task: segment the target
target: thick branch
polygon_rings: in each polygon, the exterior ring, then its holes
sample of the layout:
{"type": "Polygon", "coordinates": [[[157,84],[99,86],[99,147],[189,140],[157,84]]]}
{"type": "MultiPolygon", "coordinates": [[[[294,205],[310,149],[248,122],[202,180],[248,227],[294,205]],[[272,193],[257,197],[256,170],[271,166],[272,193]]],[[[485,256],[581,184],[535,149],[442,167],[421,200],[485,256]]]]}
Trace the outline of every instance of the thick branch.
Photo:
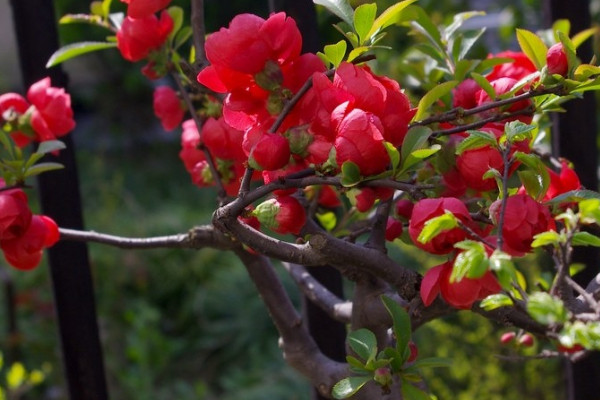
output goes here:
{"type": "Polygon", "coordinates": [[[323,355],[308,332],[300,316],[292,304],[276,273],[267,258],[252,254],[238,247],[236,253],[246,267],[248,273],[270,313],[271,317],[281,336],[281,345],[286,361],[294,368],[311,381],[323,396],[330,397],[333,385],[350,374],[345,364],[334,361],[323,355]]]}
{"type": "Polygon", "coordinates": [[[284,268],[286,269],[302,293],[314,304],[326,313],[333,319],[343,323],[349,323],[352,312],[352,303],[344,300],[334,294],[321,284],[318,280],[314,278],[304,266],[292,263],[283,263],[284,268]]]}

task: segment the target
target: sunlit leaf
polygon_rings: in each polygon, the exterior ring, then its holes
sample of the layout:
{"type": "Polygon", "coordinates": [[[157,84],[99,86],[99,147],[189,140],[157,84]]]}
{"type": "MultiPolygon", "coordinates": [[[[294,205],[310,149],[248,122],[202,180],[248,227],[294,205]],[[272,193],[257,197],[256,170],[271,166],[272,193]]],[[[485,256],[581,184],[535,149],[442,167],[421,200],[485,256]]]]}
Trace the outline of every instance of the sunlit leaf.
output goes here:
{"type": "Polygon", "coordinates": [[[480,302],[480,307],[487,311],[490,311],[501,307],[512,306],[513,302],[511,298],[504,294],[498,293],[500,294],[493,294],[488,296],[480,302]]]}
{"type": "Polygon", "coordinates": [[[352,26],[353,24],[353,19],[354,11],[350,5],[347,0],[312,0],[315,4],[323,6],[327,9],[332,13],[337,16],[349,25],[352,26]]]}
{"type": "Polygon", "coordinates": [[[379,31],[386,28],[386,27],[395,23],[402,17],[402,11],[408,6],[418,0],[407,0],[396,3],[387,9],[378,17],[377,17],[372,25],[370,30],[365,37],[372,37],[379,31]]]}
{"type": "Polygon", "coordinates": [[[349,397],[355,394],[359,390],[368,382],[372,379],[370,376],[358,376],[352,377],[345,378],[336,383],[333,388],[332,394],[335,399],[344,399],[349,397]]]}
{"type": "Polygon", "coordinates": [[[541,39],[534,33],[524,29],[516,29],[517,39],[522,50],[532,62],[539,71],[546,65],[546,55],[548,49],[541,39]]]}
{"type": "Polygon", "coordinates": [[[449,81],[438,85],[433,88],[423,96],[419,102],[418,106],[418,110],[414,117],[413,116],[413,121],[417,121],[421,119],[425,116],[427,111],[429,107],[442,97],[449,93],[452,89],[458,85],[459,81],[449,81]]]}
{"type": "Polygon", "coordinates": [[[353,18],[354,22],[354,27],[357,34],[359,38],[359,44],[361,45],[365,43],[370,38],[369,33],[371,31],[377,12],[377,7],[376,3],[367,3],[359,6],[355,9],[353,18]]]}
{"type": "Polygon", "coordinates": [[[110,42],[79,42],[64,46],[52,54],[46,65],[46,69],[57,65],[72,58],[95,51],[112,48],[115,48],[118,44],[110,42]]]}

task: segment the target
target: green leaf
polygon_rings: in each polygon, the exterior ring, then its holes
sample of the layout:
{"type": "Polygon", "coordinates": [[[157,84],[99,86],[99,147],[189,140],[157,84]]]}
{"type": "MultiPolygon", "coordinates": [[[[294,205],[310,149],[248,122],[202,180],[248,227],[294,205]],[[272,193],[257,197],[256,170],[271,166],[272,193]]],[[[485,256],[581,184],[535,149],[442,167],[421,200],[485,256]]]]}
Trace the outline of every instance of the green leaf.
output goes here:
{"type": "Polygon", "coordinates": [[[497,96],[495,91],[493,87],[487,79],[483,76],[475,72],[471,72],[471,76],[482,89],[487,93],[490,98],[491,99],[495,99],[497,96]]]}
{"type": "Polygon", "coordinates": [[[400,153],[396,147],[391,143],[386,141],[384,141],[384,145],[388,154],[390,161],[392,165],[392,176],[395,176],[396,171],[400,163],[400,153]]]}
{"type": "Polygon", "coordinates": [[[595,79],[600,73],[600,67],[588,64],[581,64],[575,69],[574,73],[574,77],[578,82],[583,82],[589,79],[595,79]]]}
{"type": "Polygon", "coordinates": [[[350,26],[353,26],[353,19],[354,11],[350,5],[347,0],[312,0],[315,4],[323,6],[327,9],[332,13],[337,16],[345,22],[350,26]]]}
{"type": "Polygon", "coordinates": [[[577,58],[576,53],[576,47],[568,36],[561,32],[558,32],[559,39],[563,46],[563,50],[566,55],[568,63],[568,71],[570,72],[577,68],[580,62],[577,58]]]}
{"type": "Polygon", "coordinates": [[[429,127],[421,126],[415,126],[408,130],[403,142],[401,149],[401,157],[403,162],[407,159],[410,154],[416,150],[424,148],[427,144],[428,140],[432,133],[432,131],[429,127]]]}
{"type": "Polygon", "coordinates": [[[367,3],[359,6],[355,9],[353,18],[354,22],[354,28],[359,38],[359,44],[362,45],[367,42],[370,38],[369,34],[373,26],[377,12],[377,7],[376,3],[367,3]]]}
{"type": "Polygon", "coordinates": [[[513,302],[511,298],[504,294],[498,293],[500,294],[493,294],[488,296],[480,302],[480,307],[487,311],[490,311],[502,307],[512,306],[513,302]]]}
{"type": "Polygon", "coordinates": [[[600,238],[587,232],[583,231],[582,232],[578,232],[573,235],[572,244],[574,246],[589,246],[600,247],[600,238]]]}
{"type": "Polygon", "coordinates": [[[25,178],[41,174],[50,171],[62,169],[65,167],[62,164],[53,162],[46,162],[44,163],[40,163],[28,168],[24,175],[25,178]]]}
{"type": "Polygon", "coordinates": [[[523,29],[516,29],[517,39],[522,50],[532,62],[539,71],[546,65],[546,54],[548,49],[541,39],[533,32],[523,29]]]}
{"type": "MultiPolygon", "coordinates": [[[[574,46],[574,48],[578,48],[580,45],[599,31],[599,27],[592,27],[579,32],[572,37],[571,40],[574,46]]],[[[565,35],[568,36],[568,32],[566,32],[565,35]]]]}
{"type": "Polygon", "coordinates": [[[115,48],[118,44],[110,42],[77,42],[79,43],[70,44],[63,47],[54,52],[46,64],[46,68],[52,67],[72,58],[91,52],[104,49],[115,48]]]}
{"type": "Polygon", "coordinates": [[[467,240],[454,244],[454,247],[466,250],[459,253],[455,259],[450,277],[450,282],[460,282],[465,277],[473,279],[482,277],[487,271],[489,267],[489,261],[486,254],[485,248],[482,243],[470,240],[467,240]]]}
{"type": "Polygon", "coordinates": [[[586,264],[582,263],[572,263],[569,267],[569,275],[572,276],[573,276],[584,270],[587,266],[586,264]]]}
{"type": "Polygon", "coordinates": [[[342,175],[341,180],[341,184],[346,187],[354,186],[361,181],[360,170],[358,166],[354,163],[350,161],[345,161],[342,165],[341,169],[342,175]]]}
{"type": "Polygon", "coordinates": [[[386,9],[380,16],[376,18],[372,25],[370,30],[365,37],[372,37],[380,31],[391,25],[395,23],[402,18],[402,11],[408,6],[418,0],[406,0],[397,3],[386,9]]]}
{"type": "Polygon", "coordinates": [[[526,191],[527,194],[534,198],[538,198],[538,196],[542,193],[543,187],[541,176],[535,172],[530,170],[524,170],[522,171],[517,171],[517,174],[526,191]]]}
{"type": "Polygon", "coordinates": [[[471,150],[484,147],[489,145],[494,148],[498,148],[497,140],[494,134],[489,132],[481,131],[467,131],[469,134],[469,136],[459,143],[456,148],[455,154],[460,155],[467,150],[471,150]]]}
{"type": "Polygon", "coordinates": [[[551,245],[555,246],[559,244],[562,240],[562,238],[560,234],[554,231],[547,231],[534,235],[534,239],[531,245],[531,247],[535,248],[542,247],[547,245],[551,245]]]}
{"type": "Polygon", "coordinates": [[[455,228],[459,226],[456,217],[452,213],[447,211],[443,215],[435,217],[425,222],[424,227],[417,239],[419,242],[424,244],[427,243],[441,233],[455,228]]]}
{"type": "Polygon", "coordinates": [[[537,126],[529,125],[517,120],[511,121],[505,124],[504,129],[508,141],[512,144],[520,141],[533,139],[531,132],[535,130],[537,126]]]}
{"type": "Polygon", "coordinates": [[[579,214],[580,212],[582,222],[587,224],[591,223],[600,224],[600,199],[587,199],[579,202],[579,214]]]}
{"type": "Polygon", "coordinates": [[[56,140],[47,140],[49,141],[44,141],[40,143],[36,151],[36,153],[41,154],[45,154],[50,153],[54,151],[62,150],[66,148],[66,146],[62,141],[56,140]]]}
{"type": "Polygon", "coordinates": [[[582,93],[588,91],[596,90],[600,90],[600,77],[597,77],[597,78],[589,80],[579,85],[573,90],[571,90],[571,94],[578,93],[582,93]]]}
{"type": "Polygon", "coordinates": [[[540,158],[532,154],[528,154],[521,152],[514,152],[513,158],[528,167],[534,172],[540,176],[541,188],[540,192],[536,195],[536,200],[541,201],[548,189],[550,184],[550,176],[546,167],[540,158]]]}
{"type": "Polygon", "coordinates": [[[173,41],[173,49],[177,49],[187,42],[190,37],[192,36],[193,32],[192,28],[188,26],[185,26],[179,30],[176,35],[173,41]]]}
{"type": "Polygon", "coordinates": [[[440,33],[436,25],[432,21],[427,13],[420,7],[413,5],[409,7],[410,12],[407,13],[407,17],[409,17],[411,22],[411,26],[426,37],[435,48],[442,54],[444,54],[444,45],[441,39],[440,33]]]}
{"type": "Polygon", "coordinates": [[[575,190],[564,193],[548,201],[547,204],[559,204],[567,202],[578,202],[583,200],[592,199],[600,199],[600,193],[590,190],[581,189],[583,190],[575,190]]]}
{"type": "Polygon", "coordinates": [[[559,19],[554,22],[551,29],[554,35],[554,37],[555,41],[559,41],[558,32],[562,32],[566,35],[568,36],[570,31],[571,25],[569,20],[567,19],[559,19]]]}
{"type": "Polygon", "coordinates": [[[347,48],[347,43],[345,40],[341,40],[335,44],[329,45],[324,46],[324,54],[333,65],[336,69],[343,60],[345,56],[347,48]]]}
{"type": "Polygon", "coordinates": [[[372,47],[364,46],[359,46],[350,51],[349,55],[348,56],[348,62],[351,62],[355,60],[355,59],[363,54],[368,51],[372,49],[372,47]]]}
{"type": "Polygon", "coordinates": [[[332,390],[332,394],[335,399],[344,399],[349,397],[355,394],[359,390],[368,382],[372,379],[370,376],[357,376],[355,377],[351,377],[345,378],[341,380],[335,384],[332,390]]]}
{"type": "Polygon", "coordinates": [[[401,388],[402,394],[404,400],[431,400],[431,397],[425,392],[418,388],[412,384],[406,379],[402,379],[402,384],[401,388]]]}
{"type": "Polygon", "coordinates": [[[173,39],[182,26],[183,24],[184,12],[182,8],[177,6],[170,6],[167,10],[173,21],[173,27],[169,35],[169,39],[173,39]]]}
{"type": "Polygon", "coordinates": [[[399,355],[404,354],[411,339],[411,335],[412,333],[410,317],[405,309],[396,302],[387,296],[383,295],[381,298],[387,310],[391,315],[393,323],[393,330],[396,340],[396,349],[399,355]]]}
{"type": "Polygon", "coordinates": [[[347,363],[358,372],[359,371],[363,372],[361,371],[369,372],[366,367],[364,363],[357,359],[357,358],[347,354],[346,359],[347,363]]]}
{"type": "Polygon", "coordinates": [[[518,278],[516,269],[510,255],[500,250],[495,250],[490,257],[490,268],[495,272],[500,284],[504,290],[510,291],[513,289],[512,282],[518,283],[518,278]]]}
{"type": "Polygon", "coordinates": [[[566,322],[568,318],[568,313],[561,300],[545,292],[536,292],[531,294],[527,303],[527,311],[531,317],[541,324],[547,325],[566,322]]]}
{"type": "Polygon", "coordinates": [[[426,358],[418,359],[411,365],[410,369],[433,368],[445,367],[449,367],[452,365],[452,361],[450,359],[438,357],[428,357],[426,358]]]}
{"type": "Polygon", "coordinates": [[[467,12],[457,13],[453,18],[453,22],[445,28],[443,32],[443,36],[444,40],[448,40],[455,35],[457,31],[461,28],[465,21],[472,18],[477,16],[481,16],[485,15],[485,12],[477,11],[471,11],[467,12]]]}
{"type": "Polygon", "coordinates": [[[449,81],[441,84],[437,85],[424,95],[419,102],[418,106],[418,110],[414,117],[413,116],[413,121],[417,121],[423,118],[426,114],[427,109],[438,100],[442,97],[449,93],[452,89],[458,85],[459,81],[449,81]]]}
{"type": "Polygon", "coordinates": [[[323,213],[316,213],[316,217],[319,222],[323,228],[329,232],[331,232],[335,227],[337,223],[337,218],[334,212],[330,211],[323,213]]]}
{"type": "Polygon", "coordinates": [[[476,31],[466,32],[460,36],[458,36],[462,38],[459,43],[456,54],[453,50],[453,54],[455,58],[455,62],[461,61],[465,58],[467,54],[473,46],[485,32],[486,28],[482,28],[476,31]]]}
{"type": "Polygon", "coordinates": [[[374,359],[377,353],[377,342],[374,333],[367,329],[362,328],[355,331],[349,333],[348,338],[348,343],[351,349],[360,357],[368,363],[370,361],[374,359]]]}

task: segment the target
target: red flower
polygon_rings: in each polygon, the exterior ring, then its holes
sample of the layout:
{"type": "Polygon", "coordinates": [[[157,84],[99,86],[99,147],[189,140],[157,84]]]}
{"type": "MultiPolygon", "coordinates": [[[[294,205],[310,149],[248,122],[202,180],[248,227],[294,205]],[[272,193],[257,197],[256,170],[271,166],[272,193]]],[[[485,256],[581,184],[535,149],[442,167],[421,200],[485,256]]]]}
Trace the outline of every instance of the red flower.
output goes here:
{"type": "MultiPolygon", "coordinates": [[[[514,87],[517,82],[516,79],[506,77],[497,79],[490,82],[497,96],[499,96],[508,92],[514,87]]],[[[530,99],[525,99],[512,104],[506,111],[511,112],[516,112],[528,108],[532,103],[530,99]]],[[[479,90],[477,98],[477,106],[480,106],[486,103],[493,101],[484,90],[479,90]]],[[[532,115],[520,115],[503,121],[502,124],[507,121],[518,120],[527,124],[531,123],[532,119],[532,115]]],[[[484,117],[492,115],[498,112],[497,109],[493,109],[480,114],[484,117]]],[[[518,91],[516,95],[521,94],[518,91]]]]}
{"type": "Polygon", "coordinates": [[[403,231],[403,223],[395,218],[388,217],[385,233],[385,239],[388,241],[393,241],[401,235],[403,231]]]}
{"type": "Polygon", "coordinates": [[[360,170],[361,175],[365,176],[374,175],[385,171],[389,163],[389,157],[383,143],[384,139],[381,133],[382,127],[380,120],[374,115],[359,109],[354,109],[344,116],[339,123],[336,130],[337,134],[334,144],[336,151],[336,163],[341,166],[345,161],[350,161],[356,164],[360,170]]]}
{"type": "Polygon", "coordinates": [[[34,215],[28,228],[22,235],[13,239],[0,241],[0,246],[4,252],[7,262],[17,269],[28,270],[35,268],[39,263],[41,259],[43,249],[51,246],[57,242],[59,238],[59,233],[57,225],[51,218],[44,216],[34,215]]]}
{"type": "Polygon", "coordinates": [[[412,212],[414,207],[414,203],[409,200],[405,199],[401,199],[396,202],[395,209],[397,215],[402,217],[408,220],[411,218],[412,212]]]}
{"type": "Polygon", "coordinates": [[[496,188],[496,182],[494,178],[483,179],[482,177],[490,168],[494,168],[502,174],[504,169],[504,163],[501,155],[498,149],[492,147],[488,145],[483,147],[465,151],[456,158],[456,167],[467,186],[480,191],[488,191],[496,188]]]}
{"type": "Polygon", "coordinates": [[[468,209],[460,200],[451,197],[443,198],[424,199],[415,204],[412,213],[409,225],[409,233],[411,238],[416,246],[428,252],[435,254],[445,254],[449,253],[454,249],[453,245],[465,239],[466,235],[465,231],[458,227],[442,232],[430,241],[424,244],[417,240],[427,221],[435,217],[441,216],[447,211],[451,212],[454,216],[467,225],[472,222],[468,209]]]}
{"type": "Polygon", "coordinates": [[[233,128],[226,123],[223,118],[216,119],[210,118],[203,124],[201,136],[203,142],[210,151],[213,156],[221,159],[232,160],[240,163],[246,160],[246,156],[242,148],[243,132],[233,128]]]}
{"type": "Polygon", "coordinates": [[[481,89],[474,79],[466,79],[457,86],[453,91],[453,107],[461,107],[465,109],[475,108],[477,105],[476,95],[481,89]]]}
{"type": "Polygon", "coordinates": [[[301,35],[294,20],[288,17],[283,13],[278,13],[270,16],[267,20],[251,14],[241,14],[234,17],[228,28],[223,28],[207,37],[205,48],[207,57],[211,65],[200,72],[197,78],[200,83],[217,92],[231,91],[236,88],[247,87],[252,80],[253,76],[263,70],[268,60],[275,61],[278,66],[295,59],[300,55],[302,43],[301,35]]]}
{"type": "Polygon", "coordinates": [[[20,147],[25,147],[31,140],[31,136],[19,130],[18,129],[18,119],[21,115],[25,114],[29,107],[29,103],[20,95],[16,93],[8,93],[0,95],[0,121],[8,122],[11,123],[11,135],[15,142],[20,147]]]}
{"type": "Polygon", "coordinates": [[[261,223],[268,227],[275,232],[282,234],[293,234],[298,235],[306,222],[306,212],[300,203],[296,198],[289,196],[279,196],[279,197],[268,200],[257,206],[253,213],[261,223]]]}
{"type": "Polygon", "coordinates": [[[445,301],[453,307],[461,309],[470,309],[475,301],[481,300],[491,294],[499,292],[501,288],[493,274],[489,271],[485,273],[483,277],[475,279],[465,277],[458,282],[449,282],[453,267],[453,261],[449,261],[445,263],[432,268],[427,271],[421,283],[420,294],[423,302],[425,306],[429,306],[440,293],[445,301]]]}
{"type": "Polygon", "coordinates": [[[258,170],[276,170],[285,167],[288,163],[291,155],[288,141],[282,136],[278,134],[265,133],[257,140],[250,153],[248,161],[250,166],[258,170]]]}
{"type": "MultiPolygon", "coordinates": [[[[554,221],[547,207],[537,202],[529,196],[525,194],[517,194],[506,199],[506,207],[503,220],[502,233],[503,240],[509,247],[504,251],[512,250],[513,255],[521,255],[530,251],[534,235],[548,230],[555,229],[554,221]]],[[[490,206],[490,216],[497,226],[500,217],[501,205],[501,201],[497,201],[490,206]]]]}
{"type": "Polygon", "coordinates": [[[50,86],[51,82],[49,76],[35,83],[30,87],[27,93],[27,98],[34,107],[32,110],[31,125],[36,132],[38,141],[51,140],[63,136],[72,130],[75,126],[75,122],[73,119],[73,111],[71,107],[71,100],[70,96],[64,89],[50,86]]]}
{"type": "Polygon", "coordinates": [[[549,169],[548,170],[550,177],[550,184],[543,201],[547,201],[559,195],[573,190],[577,190],[581,188],[581,184],[578,176],[574,170],[568,166],[567,162],[563,160],[561,164],[561,170],[559,174],[549,169]]]}
{"type": "Polygon", "coordinates": [[[550,47],[547,52],[546,57],[548,72],[551,74],[558,74],[562,76],[566,76],[568,69],[568,60],[563,47],[562,43],[559,42],[550,47]]]}
{"type": "Polygon", "coordinates": [[[535,66],[523,52],[504,51],[493,56],[497,58],[510,58],[514,61],[495,66],[491,72],[485,77],[490,81],[492,81],[501,78],[511,78],[517,81],[537,71],[535,66]]]}
{"type": "Polygon", "coordinates": [[[128,4],[127,12],[127,16],[134,18],[143,18],[151,15],[167,7],[171,0],[120,0],[123,2],[128,4]]]}
{"type": "Polygon", "coordinates": [[[153,97],[153,107],[155,115],[160,119],[164,130],[170,131],[179,126],[184,116],[184,110],[182,106],[181,101],[176,92],[170,86],[159,86],[154,90],[153,97]]]}
{"type": "Polygon", "coordinates": [[[31,221],[32,215],[27,202],[27,197],[24,191],[19,189],[0,191],[0,241],[12,239],[22,236],[29,226],[31,221]]]}
{"type": "Polygon", "coordinates": [[[160,20],[156,15],[152,14],[142,18],[135,19],[128,16],[124,20],[117,34],[117,46],[124,58],[133,62],[141,60],[147,57],[151,51],[158,49],[164,44],[173,27],[173,21],[168,12],[164,11],[160,14],[160,20]]]}

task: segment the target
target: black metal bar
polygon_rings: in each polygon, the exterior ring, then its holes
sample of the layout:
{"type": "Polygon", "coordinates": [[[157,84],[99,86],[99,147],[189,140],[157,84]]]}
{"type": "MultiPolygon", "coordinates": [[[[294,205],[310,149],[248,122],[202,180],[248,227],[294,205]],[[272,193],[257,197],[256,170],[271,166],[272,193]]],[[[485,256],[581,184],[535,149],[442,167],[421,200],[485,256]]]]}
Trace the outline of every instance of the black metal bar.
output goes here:
{"type": "MultiPolygon", "coordinates": [[[[576,171],[585,187],[594,190],[598,189],[597,169],[598,165],[598,152],[597,141],[598,128],[596,118],[597,106],[593,92],[587,92],[583,98],[570,101],[565,106],[566,112],[554,116],[553,139],[553,151],[556,156],[560,155],[574,161],[576,171]]],[[[566,367],[566,371],[570,384],[568,396],[568,400],[583,400],[595,398],[600,390],[600,353],[596,352],[585,359],[566,367]]],[[[571,23],[571,35],[583,30],[591,26],[590,4],[589,0],[545,0],[546,19],[549,25],[557,19],[568,19],[571,23]]],[[[576,247],[574,253],[574,262],[583,263],[588,267],[574,277],[584,287],[597,273],[597,269],[600,259],[600,254],[596,248],[576,247]]],[[[588,62],[592,56],[590,40],[578,49],[578,57],[584,62],[588,62]]]]}
{"type": "MultiPolygon", "coordinates": [[[[62,348],[64,366],[70,399],[75,400],[104,400],[108,399],[102,352],[99,336],[92,278],[86,244],[77,242],[60,242],[49,250],[50,275],[51,275],[62,348]]],[[[45,65],[50,56],[58,47],[58,36],[53,2],[49,0],[11,0],[12,11],[18,45],[19,56],[24,86],[27,87],[44,76],[51,76],[53,86],[66,86],[67,78],[60,68],[46,69],[45,65]]],[[[73,141],[69,135],[63,139],[68,148],[61,151],[59,156],[52,158],[66,166],[64,170],[43,174],[38,181],[43,212],[53,218],[60,226],[77,229],[83,229],[83,222],[73,141]]]]}

